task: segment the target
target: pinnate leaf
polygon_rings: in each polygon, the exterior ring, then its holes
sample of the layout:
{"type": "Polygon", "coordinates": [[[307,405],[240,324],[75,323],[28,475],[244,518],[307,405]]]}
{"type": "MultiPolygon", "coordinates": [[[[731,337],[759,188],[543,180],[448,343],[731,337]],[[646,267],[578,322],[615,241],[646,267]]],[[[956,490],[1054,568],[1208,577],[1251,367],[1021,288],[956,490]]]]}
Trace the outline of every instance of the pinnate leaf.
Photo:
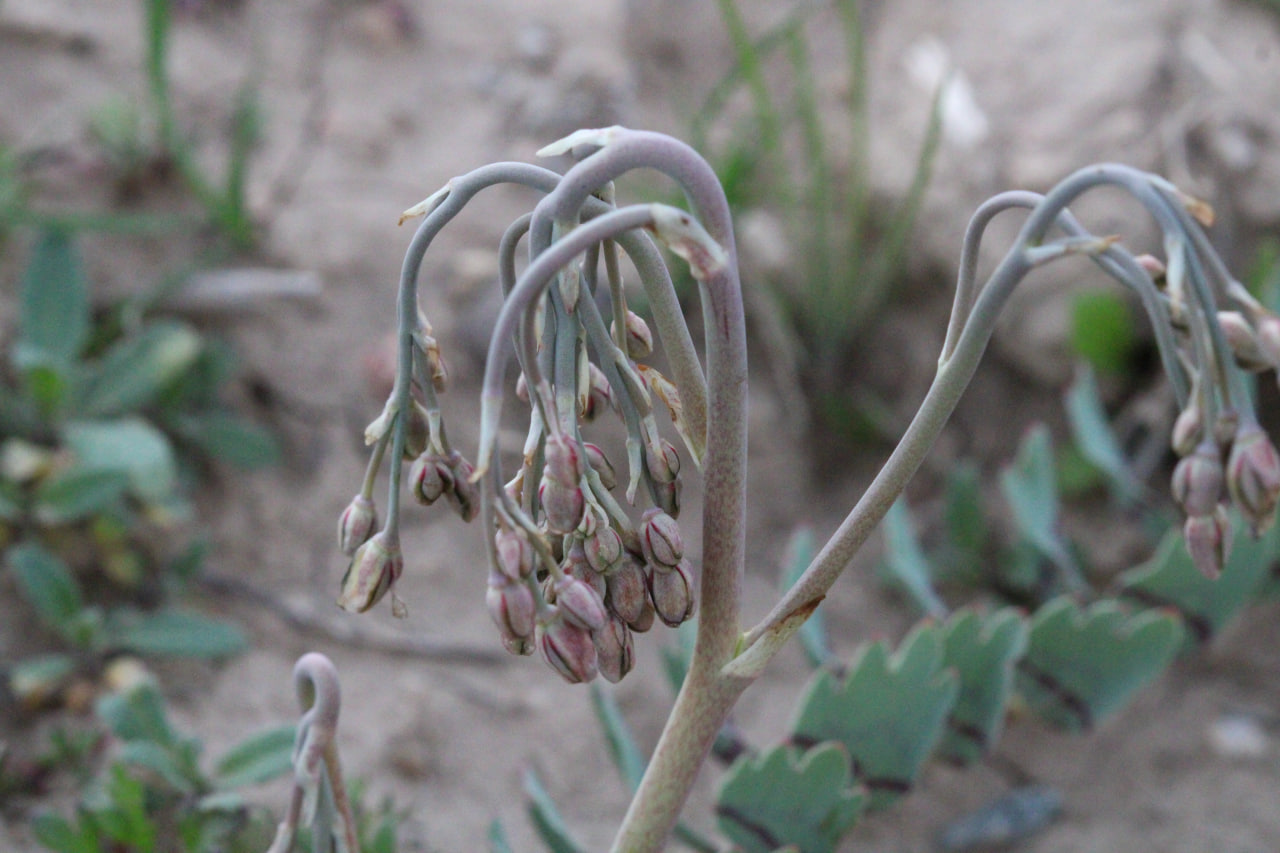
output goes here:
{"type": "Polygon", "coordinates": [[[886,642],[878,642],[862,648],[845,678],[828,671],[817,673],[802,697],[792,729],[792,742],[801,748],[832,740],[843,744],[851,759],[854,776],[871,791],[869,809],[883,808],[909,790],[923,764],[938,741],[957,694],[956,674],[943,668],[943,634],[935,625],[925,624],[911,633],[891,658],[886,642]]]}
{"type": "Polygon", "coordinates": [[[804,853],[829,853],[835,849],[841,838],[855,823],[866,805],[866,793],[852,785],[849,755],[840,743],[824,742],[803,753],[792,746],[780,745],[757,757],[743,756],[731,767],[722,780],[716,803],[717,822],[722,832],[744,853],[768,853],[783,848],[804,853]]]}
{"type": "Polygon", "coordinates": [[[1084,610],[1064,596],[1045,604],[1033,617],[1027,655],[1019,665],[1018,688],[1028,703],[1047,720],[1070,730],[1085,730],[1119,709],[1141,688],[1150,683],[1168,666],[1183,640],[1182,622],[1168,612],[1146,611],[1130,616],[1113,600],[1101,601],[1084,610]]]}
{"type": "Polygon", "coordinates": [[[1023,617],[1013,609],[1003,609],[985,617],[974,610],[966,609],[955,614],[943,627],[944,665],[958,674],[959,691],[939,748],[939,753],[953,761],[968,764],[981,758],[998,738],[1008,702],[1013,691],[1015,665],[1027,648],[1028,626],[1023,617]]]}

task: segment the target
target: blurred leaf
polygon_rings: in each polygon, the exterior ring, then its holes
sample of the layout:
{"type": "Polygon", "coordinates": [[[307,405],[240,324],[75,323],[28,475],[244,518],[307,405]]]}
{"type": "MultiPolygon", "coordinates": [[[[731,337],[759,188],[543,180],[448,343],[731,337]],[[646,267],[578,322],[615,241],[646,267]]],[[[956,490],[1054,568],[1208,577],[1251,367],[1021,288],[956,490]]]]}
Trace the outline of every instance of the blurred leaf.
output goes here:
{"type": "Polygon", "coordinates": [[[165,435],[141,417],[130,417],[112,421],[83,421],[68,423],[62,432],[67,445],[75,454],[83,470],[104,471],[127,475],[132,493],[146,501],[159,501],[171,495],[176,485],[176,466],[171,445],[165,435]]]}
{"type": "Polygon", "coordinates": [[[97,834],[92,825],[86,822],[72,823],[62,816],[50,813],[43,813],[35,817],[31,824],[32,833],[38,843],[56,853],[104,853],[98,842],[97,834]]]}
{"type": "Polygon", "coordinates": [[[223,754],[213,769],[219,787],[229,789],[258,784],[275,778],[288,772],[293,767],[293,753],[297,727],[291,723],[267,729],[251,736],[223,754]]]}
{"type": "Polygon", "coordinates": [[[67,680],[76,670],[76,664],[72,656],[61,654],[49,654],[17,660],[8,669],[8,689],[11,695],[27,707],[38,707],[53,698],[67,680]]]}
{"type": "Polygon", "coordinates": [[[192,780],[184,774],[184,768],[175,751],[162,744],[147,740],[130,740],[120,746],[118,759],[124,764],[145,770],[157,777],[175,791],[185,794],[194,794],[196,790],[192,780]]]}
{"type": "Polygon", "coordinates": [[[46,229],[40,234],[24,275],[19,310],[19,335],[14,352],[14,364],[24,369],[40,365],[62,372],[78,357],[87,338],[90,325],[89,297],[80,257],[68,232],[58,229],[46,229]]]}
{"type": "Polygon", "coordinates": [[[0,520],[7,521],[18,521],[22,514],[22,497],[18,486],[10,480],[0,478],[0,520]]]}
{"type": "Polygon", "coordinates": [[[514,853],[507,838],[505,830],[500,820],[495,818],[490,824],[487,835],[489,847],[489,853],[514,853]]]}
{"type": "Polygon", "coordinates": [[[43,623],[48,627],[61,633],[72,619],[84,608],[83,596],[71,570],[62,560],[36,544],[28,543],[11,547],[7,552],[8,563],[22,595],[35,610],[43,623]]]}
{"type": "Polygon", "coordinates": [[[900,497],[890,508],[882,522],[885,552],[884,567],[891,582],[906,592],[912,600],[925,614],[938,619],[946,618],[947,608],[932,586],[932,568],[916,537],[911,517],[904,498],[900,497]]]}
{"type": "Polygon", "coordinates": [[[1181,620],[1168,612],[1147,611],[1128,616],[1114,600],[1099,601],[1085,611],[1064,595],[1041,607],[1033,617],[1027,654],[1019,664],[1018,683],[1020,692],[1034,710],[1050,722],[1071,730],[1086,730],[1121,707],[1141,688],[1150,683],[1167,668],[1183,639],[1181,620]]]}
{"type": "Polygon", "coordinates": [[[647,762],[639,749],[619,709],[611,691],[607,691],[598,684],[592,683],[591,688],[592,707],[605,734],[611,757],[629,790],[634,792],[638,786],[647,762]]]}
{"type": "Polygon", "coordinates": [[[1085,585],[1074,559],[1057,531],[1059,507],[1051,438],[1047,427],[1041,424],[1032,428],[1022,440],[1015,462],[1000,472],[1000,485],[1017,527],[1022,536],[1061,571],[1069,588],[1078,589],[1085,585]]]}
{"type": "Polygon", "coordinates": [[[125,741],[143,740],[174,748],[179,741],[168,721],[163,698],[155,684],[149,681],[143,681],[121,692],[110,693],[100,697],[95,706],[97,715],[105,723],[115,736],[125,741]]]}
{"type": "Polygon", "coordinates": [[[40,481],[34,493],[34,510],[37,520],[46,525],[56,525],[77,521],[106,510],[118,502],[130,484],[128,476],[119,471],[91,470],[78,465],[55,473],[40,481]]]}
{"type": "Polygon", "coordinates": [[[944,515],[950,549],[955,553],[947,555],[955,565],[952,569],[966,576],[980,572],[983,553],[989,539],[989,531],[984,511],[981,488],[981,476],[976,464],[969,460],[960,460],[949,471],[946,482],[944,515]]]}
{"type": "Polygon", "coordinates": [[[1211,581],[1195,568],[1179,530],[1170,528],[1148,561],[1122,574],[1118,580],[1124,596],[1147,606],[1175,608],[1187,624],[1187,642],[1203,645],[1213,639],[1231,618],[1248,603],[1267,579],[1280,551],[1280,527],[1274,526],[1260,538],[1254,539],[1237,512],[1232,511],[1233,545],[1219,578],[1211,581]]]}
{"type": "MultiPolygon", "coordinates": [[[[797,582],[812,561],[815,547],[814,533],[811,527],[799,526],[794,530],[785,546],[779,585],[780,593],[788,590],[797,582]]],[[[817,667],[822,665],[832,656],[825,626],[824,612],[819,604],[799,630],[798,636],[806,656],[812,666],[817,667]]]]}
{"type": "Polygon", "coordinates": [[[1136,339],[1132,311],[1123,296],[1111,290],[1095,289],[1078,292],[1072,302],[1071,321],[1071,342],[1074,351],[1100,373],[1122,374],[1128,367],[1136,339]]]}
{"type": "Polygon", "coordinates": [[[71,365],[59,370],[49,365],[35,364],[28,367],[23,374],[25,392],[34,403],[42,423],[46,421],[55,421],[60,417],[70,395],[70,388],[75,369],[71,365]]]}
{"type": "Polygon", "coordinates": [[[905,638],[898,652],[890,657],[887,644],[881,641],[862,648],[844,679],[827,670],[817,672],[801,698],[789,741],[803,749],[831,739],[846,746],[856,776],[870,791],[869,809],[881,809],[909,791],[919,770],[938,741],[957,694],[957,675],[943,668],[943,647],[940,629],[924,623],[905,638]]]}
{"type": "Polygon", "coordinates": [[[126,414],[147,405],[156,399],[165,387],[182,375],[192,364],[200,353],[201,342],[197,333],[187,326],[176,322],[153,323],[137,334],[120,340],[95,364],[81,405],[87,415],[99,417],[126,414]]]}
{"type": "Polygon", "coordinates": [[[274,464],[278,461],[280,453],[278,442],[270,432],[237,416],[226,412],[212,411],[196,415],[188,415],[178,418],[175,425],[181,437],[190,442],[216,462],[245,470],[251,470],[274,464]]]}
{"type": "Polygon", "coordinates": [[[952,669],[959,677],[959,691],[938,751],[950,760],[964,764],[972,763],[986,754],[998,739],[1014,684],[1015,664],[1027,648],[1028,624],[1016,610],[1004,609],[984,617],[971,608],[956,613],[943,627],[944,655],[943,665],[952,669]]]}
{"type": "Polygon", "coordinates": [[[1112,430],[1100,398],[1094,373],[1089,367],[1082,366],[1077,370],[1075,380],[1065,395],[1065,406],[1075,442],[1083,456],[1104,474],[1113,492],[1123,505],[1132,505],[1141,495],[1142,488],[1130,469],[1129,464],[1112,430]]]}
{"type": "Polygon", "coordinates": [[[584,853],[585,849],[571,835],[557,807],[533,770],[527,768],[523,777],[528,812],[539,836],[552,853],[584,853]]]}
{"type": "Polygon", "coordinates": [[[240,654],[247,646],[247,640],[239,629],[231,624],[190,611],[167,608],[149,613],[132,613],[122,610],[112,610],[108,624],[108,632],[113,644],[141,655],[149,655],[216,659],[240,654]]]}
{"type": "Polygon", "coordinates": [[[783,744],[758,757],[744,756],[734,763],[722,779],[716,802],[717,825],[742,853],[770,853],[783,848],[801,853],[831,853],[856,822],[866,806],[867,794],[860,788],[853,787],[850,776],[850,756],[839,742],[823,742],[803,752],[783,744]]]}

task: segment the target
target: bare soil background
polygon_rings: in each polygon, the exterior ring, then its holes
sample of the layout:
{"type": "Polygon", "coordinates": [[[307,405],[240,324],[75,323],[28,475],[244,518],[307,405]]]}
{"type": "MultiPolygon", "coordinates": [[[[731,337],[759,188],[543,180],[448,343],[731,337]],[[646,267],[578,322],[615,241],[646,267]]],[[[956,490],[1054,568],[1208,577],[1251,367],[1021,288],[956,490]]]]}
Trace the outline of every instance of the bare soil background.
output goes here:
{"type": "MultiPolygon", "coordinates": [[[[253,74],[263,97],[264,137],[251,166],[250,200],[265,229],[261,255],[248,263],[316,272],[324,288],[317,301],[265,304],[207,321],[236,344],[249,375],[266,382],[274,396],[267,409],[288,443],[284,467],[250,476],[222,475],[201,503],[201,524],[214,543],[210,572],[244,580],[280,599],[328,612],[344,564],[332,543],[334,520],[357,488],[365,462],[359,434],[380,405],[367,390],[363,360],[393,326],[395,284],[410,231],[394,227],[398,214],[453,176],[490,160],[518,159],[579,126],[621,123],[681,133],[690,103],[729,65],[730,53],[712,6],[687,0],[326,2],[322,0],[211,2],[178,17],[171,54],[179,117],[193,128],[215,167],[221,163],[232,92],[253,74]]],[[[380,653],[293,629],[272,612],[233,594],[209,594],[199,603],[248,626],[254,650],[217,668],[160,666],[178,721],[215,755],[253,730],[297,715],[288,674],[299,653],[315,648],[335,659],[346,691],[340,741],[349,772],[408,811],[403,850],[479,851],[490,820],[501,816],[519,849],[536,849],[521,809],[520,771],[535,766],[589,849],[605,849],[627,802],[582,688],[567,686],[536,660],[503,657],[482,605],[485,572],[480,535],[445,511],[407,510],[406,620],[392,620],[385,607],[360,619],[368,630],[469,649],[463,660],[380,653]]],[[[902,69],[907,46],[929,33],[948,45],[992,123],[982,148],[944,147],[912,267],[926,270],[958,255],[960,228],[980,195],[1016,186],[1039,188],[1092,158],[1164,164],[1169,151],[1152,138],[1187,103],[1211,112],[1193,131],[1244,120],[1262,159],[1246,175],[1200,165],[1187,171],[1232,217],[1224,232],[1241,246],[1278,222],[1262,201],[1220,199],[1243,182],[1270,185],[1280,62],[1277,18],[1245,3],[1026,4],[967,1],[935,10],[933,3],[872,4],[870,26],[877,191],[900,191],[916,144],[929,97],[902,69]],[[1189,33],[1207,38],[1238,84],[1229,96],[1186,84],[1173,61],[1163,100],[1133,79],[1168,65],[1189,33]],[[1118,132],[1109,135],[1076,107],[1096,93],[1118,132]],[[1053,51],[1074,57],[1075,77],[1049,73],[1053,51]]],[[[1116,719],[1089,736],[1067,737],[1028,719],[1014,720],[998,750],[1000,759],[1064,793],[1064,815],[1022,850],[1258,853],[1280,850],[1280,753],[1273,741],[1251,758],[1213,750],[1208,727],[1224,714],[1246,713],[1271,732],[1280,722],[1280,622],[1272,602],[1252,609],[1204,655],[1181,663],[1116,719]]],[[[16,149],[49,149],[71,164],[46,192],[54,202],[109,204],[85,129],[88,115],[112,96],[144,98],[141,4],[132,0],[5,0],[0,5],[0,141],[16,149]]],[[[766,608],[785,536],[800,522],[832,531],[878,461],[869,450],[834,478],[814,476],[805,434],[760,370],[751,393],[748,615],[766,608]]],[[[443,235],[426,259],[424,299],[455,375],[447,400],[451,434],[471,453],[481,348],[494,307],[488,262],[507,222],[532,202],[528,193],[493,189],[443,235]]],[[[1037,418],[1057,418],[1056,387],[1036,383],[1061,367],[1050,357],[1041,371],[1016,358],[1029,347],[1060,347],[1061,315],[1037,313],[1055,299],[1057,283],[1047,279],[985,367],[930,466],[943,470],[961,451],[979,453],[988,470],[1011,455],[1020,430],[1037,418]]],[[[893,390],[893,411],[908,414],[926,387],[945,327],[947,277],[920,282],[886,316],[862,351],[868,383],[893,390]]],[[[965,772],[934,766],[905,804],[864,821],[846,848],[887,853],[930,850],[939,828],[1008,789],[1008,776],[988,766],[965,772]]],[[[867,637],[901,637],[914,617],[871,579],[875,555],[868,553],[842,578],[825,607],[836,644],[846,655],[867,637]]],[[[98,237],[85,243],[91,279],[111,293],[147,285],[199,247],[98,237]]],[[[657,651],[675,637],[659,628],[637,639],[638,665],[615,694],[645,746],[652,746],[670,703],[657,651]]],[[[737,721],[760,744],[780,737],[807,672],[794,648],[785,652],[739,706],[737,721]]],[[[19,237],[1,259],[0,320],[10,318],[25,242],[19,237]]],[[[715,769],[707,770],[687,814],[692,824],[708,828],[715,769]]],[[[22,814],[0,823],[0,849],[33,850],[22,814]]],[[[18,621],[0,622],[0,660],[16,655],[25,642],[18,621]]],[[[135,202],[145,209],[182,209],[181,195],[160,188],[135,202]]],[[[699,513],[697,486],[690,483],[682,526],[696,547],[699,513]]],[[[819,77],[837,93],[843,67],[830,49],[819,77]]],[[[31,737],[32,722],[0,719],[5,738],[31,737]]],[[[768,21],[774,11],[761,4],[752,21],[768,21]]],[[[278,786],[262,795],[283,807],[278,786]]]]}

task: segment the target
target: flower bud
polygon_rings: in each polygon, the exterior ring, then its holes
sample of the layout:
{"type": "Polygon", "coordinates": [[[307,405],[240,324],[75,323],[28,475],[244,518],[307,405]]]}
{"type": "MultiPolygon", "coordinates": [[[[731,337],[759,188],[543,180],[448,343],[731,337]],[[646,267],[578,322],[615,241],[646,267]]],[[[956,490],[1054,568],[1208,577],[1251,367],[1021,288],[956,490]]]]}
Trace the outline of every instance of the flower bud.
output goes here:
{"type": "Polygon", "coordinates": [[[673,518],[678,518],[681,504],[680,499],[682,483],[678,478],[669,483],[656,483],[653,489],[655,504],[673,518]]]}
{"type": "Polygon", "coordinates": [[[359,547],[371,537],[377,524],[376,508],[372,500],[362,495],[357,495],[344,510],[339,519],[337,531],[339,547],[343,554],[351,557],[359,547]]]}
{"type": "Polygon", "coordinates": [[[617,479],[615,470],[601,449],[597,445],[590,443],[584,443],[583,448],[586,462],[599,476],[602,484],[607,491],[615,488],[617,484],[617,479]]]}
{"type": "Polygon", "coordinates": [[[430,431],[427,411],[415,400],[411,400],[405,430],[405,438],[403,456],[404,460],[412,460],[424,453],[427,449],[430,431]]]}
{"type": "Polygon", "coordinates": [[[1179,457],[1184,457],[1193,452],[1201,440],[1203,432],[1203,420],[1200,408],[1193,400],[1179,414],[1173,425],[1171,437],[1171,447],[1179,457]]]}
{"type": "Polygon", "coordinates": [[[1240,312],[1232,311],[1222,311],[1217,313],[1217,321],[1237,362],[1246,370],[1257,371],[1263,370],[1270,366],[1267,358],[1260,346],[1259,337],[1253,328],[1240,312]]]}
{"type": "Polygon", "coordinates": [[[1260,310],[1255,315],[1257,348],[1267,366],[1271,368],[1280,368],[1280,317],[1270,311],[1260,310]]]}
{"type": "Polygon", "coordinates": [[[691,573],[687,564],[682,563],[669,572],[654,571],[649,573],[648,580],[650,597],[659,618],[670,627],[677,627],[693,615],[696,608],[696,602],[691,573]]]}
{"type": "Polygon", "coordinates": [[[441,454],[425,453],[416,458],[410,468],[409,479],[411,491],[417,502],[429,507],[446,494],[452,494],[454,487],[454,475],[447,461],[441,454]]]}
{"type": "Polygon", "coordinates": [[[365,612],[378,602],[391,588],[403,572],[404,562],[398,540],[389,536],[385,530],[375,535],[356,550],[341,582],[341,591],[337,603],[341,608],[350,612],[365,612]]]}
{"type": "Polygon", "coordinates": [[[532,640],[524,638],[510,638],[505,635],[501,638],[504,647],[509,653],[520,656],[525,656],[533,654],[535,645],[532,640]]]}
{"type": "Polygon", "coordinates": [[[1224,475],[1220,452],[1215,442],[1206,439],[1198,445],[1194,452],[1180,460],[1173,473],[1171,489],[1174,498],[1188,516],[1203,516],[1212,514],[1218,505],[1222,494],[1224,475]]]}
{"type": "Polygon", "coordinates": [[[1208,579],[1213,580],[1219,576],[1230,553],[1233,528],[1225,509],[1220,505],[1209,515],[1188,517],[1184,523],[1184,538],[1188,552],[1196,568],[1208,579]]]}
{"type": "Polygon", "coordinates": [[[682,536],[677,522],[668,514],[657,508],[651,508],[644,513],[639,534],[644,559],[659,572],[669,571],[679,564],[684,554],[682,536]]]}
{"type": "MultiPolygon", "coordinates": [[[[625,348],[628,356],[634,360],[641,360],[651,355],[653,350],[653,336],[646,322],[637,314],[628,310],[625,319],[625,348]]],[[[611,323],[611,334],[617,341],[616,323],[611,323]]]]}
{"type": "Polygon", "coordinates": [[[601,675],[612,683],[618,683],[634,666],[634,647],[632,634],[625,622],[612,613],[608,620],[600,630],[593,633],[592,638],[596,648],[598,669],[601,675]]]}
{"type": "Polygon", "coordinates": [[[605,576],[607,591],[606,599],[610,609],[628,624],[634,623],[641,619],[648,600],[648,594],[643,566],[634,556],[627,553],[613,571],[605,576]]]}
{"type": "Polygon", "coordinates": [[[435,393],[444,393],[447,389],[449,372],[447,365],[440,352],[437,340],[423,330],[418,337],[418,342],[424,353],[430,374],[429,378],[435,393]]]}
{"type": "Polygon", "coordinates": [[[638,616],[633,620],[629,620],[627,623],[630,629],[636,633],[645,633],[653,626],[656,616],[656,611],[654,606],[647,593],[643,600],[643,606],[638,616]]]}
{"type": "Polygon", "coordinates": [[[593,535],[584,541],[585,558],[592,569],[599,573],[606,574],[610,571],[622,560],[623,552],[623,546],[619,534],[608,524],[600,523],[597,527],[593,535]]]}
{"type": "Polygon", "coordinates": [[[452,479],[452,488],[445,492],[447,499],[464,522],[469,522],[475,519],[479,511],[480,497],[477,485],[471,481],[474,471],[473,465],[455,450],[451,452],[448,461],[449,468],[452,479]]]}
{"type": "Polygon", "coordinates": [[[569,683],[579,683],[593,680],[598,671],[596,650],[590,632],[568,622],[556,611],[545,621],[540,621],[537,626],[536,644],[545,661],[569,683]]]}
{"type": "Polygon", "coordinates": [[[583,420],[590,422],[603,411],[613,407],[614,403],[611,388],[603,372],[594,364],[589,364],[587,370],[587,392],[584,398],[580,413],[583,420]]]}
{"type": "Polygon", "coordinates": [[[576,440],[562,433],[547,436],[544,446],[544,479],[551,479],[566,488],[577,487],[582,474],[581,461],[576,440]]]}
{"type": "Polygon", "coordinates": [[[524,373],[522,371],[518,376],[515,388],[515,393],[517,398],[528,405],[531,401],[529,393],[528,382],[524,373]]]}
{"type": "Polygon", "coordinates": [[[530,640],[534,637],[536,604],[533,592],[526,582],[512,579],[497,572],[490,572],[486,594],[486,606],[493,621],[506,640],[530,640]]]}
{"type": "Polygon", "coordinates": [[[1163,261],[1150,254],[1145,253],[1134,258],[1138,263],[1148,274],[1154,282],[1159,283],[1163,280],[1166,274],[1166,267],[1163,261]]]}
{"type": "Polygon", "coordinates": [[[567,622],[589,631],[599,630],[605,623],[607,615],[603,601],[593,588],[578,578],[567,575],[554,583],[554,600],[562,616],[567,622]]]}
{"type": "Polygon", "coordinates": [[[545,515],[548,528],[552,533],[565,534],[571,533],[581,524],[585,507],[584,495],[576,482],[571,486],[567,486],[550,477],[549,468],[544,469],[542,482],[539,486],[538,495],[545,515]]]}
{"type": "Polygon", "coordinates": [[[1274,446],[1255,422],[1241,427],[1233,442],[1227,467],[1227,483],[1233,502],[1248,521],[1255,535],[1260,535],[1273,523],[1277,502],[1280,498],[1280,459],[1274,446]]]}
{"type": "Polygon", "coordinates": [[[674,446],[665,439],[659,438],[656,444],[651,444],[646,448],[645,459],[646,465],[651,478],[657,483],[670,483],[676,480],[681,466],[680,459],[674,446]]]}
{"type": "Polygon", "coordinates": [[[531,575],[537,562],[533,547],[523,531],[510,528],[502,528],[494,533],[497,568],[503,575],[513,580],[519,580],[531,575]]]}

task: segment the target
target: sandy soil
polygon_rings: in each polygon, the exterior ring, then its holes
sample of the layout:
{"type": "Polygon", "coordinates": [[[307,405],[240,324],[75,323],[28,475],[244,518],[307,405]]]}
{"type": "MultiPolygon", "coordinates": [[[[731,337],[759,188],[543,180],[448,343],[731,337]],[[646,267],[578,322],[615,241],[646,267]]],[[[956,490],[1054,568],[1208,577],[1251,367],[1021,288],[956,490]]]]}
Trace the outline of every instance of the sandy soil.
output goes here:
{"type": "MultiPolygon", "coordinates": [[[[378,3],[244,1],[180,17],[172,52],[178,104],[218,165],[231,91],[251,72],[261,81],[266,133],[253,165],[250,196],[267,234],[260,264],[318,272],[324,296],[306,305],[272,304],[214,322],[239,347],[248,370],[277,391],[273,413],[290,446],[284,469],[222,479],[202,503],[215,548],[210,570],[327,614],[343,562],[331,544],[333,521],[358,485],[364,462],[358,434],[378,405],[366,389],[361,358],[392,327],[394,283],[410,232],[394,227],[397,214],[456,174],[494,159],[529,159],[538,146],[578,126],[621,122],[680,132],[672,107],[691,83],[642,72],[624,3],[491,1],[405,3],[403,20],[378,3]]],[[[383,607],[361,623],[386,635],[463,647],[466,661],[378,653],[290,628],[271,613],[234,595],[208,595],[208,608],[241,619],[253,637],[253,651],[215,669],[163,667],[179,721],[217,752],[246,733],[296,714],[287,674],[299,653],[317,648],[335,659],[346,689],[341,744],[350,771],[409,811],[403,850],[478,850],[490,820],[501,816],[520,849],[536,850],[522,812],[520,770],[536,767],[589,849],[604,849],[627,802],[590,711],[586,690],[565,685],[537,661],[502,657],[482,605],[484,570],[479,535],[442,510],[407,512],[408,571],[400,587],[410,618],[395,622],[383,607]]],[[[1032,851],[1205,851],[1253,853],[1280,849],[1280,769],[1274,744],[1250,759],[1211,750],[1206,728],[1223,713],[1248,712],[1270,727],[1280,721],[1280,624],[1270,603],[1252,611],[1206,655],[1180,665],[1118,718],[1088,737],[1067,737],[1027,720],[1013,724],[998,754],[1065,795],[1064,817],[1021,849],[1032,851]]],[[[19,149],[44,146],[85,156],[85,117],[110,97],[142,95],[140,4],[129,0],[5,0],[0,15],[0,141],[19,149]]],[[[748,595],[752,614],[766,607],[784,534],[803,520],[830,531],[860,487],[869,459],[836,481],[811,482],[804,447],[766,381],[753,385],[748,595]]],[[[454,438],[475,422],[479,346],[494,305],[482,295],[489,275],[479,271],[508,220],[530,202],[522,192],[494,191],[443,235],[427,260],[425,300],[456,374],[448,402],[454,438]]],[[[995,770],[933,768],[907,804],[865,822],[848,845],[849,850],[925,851],[941,826],[1005,791],[1008,780],[995,770]]],[[[1031,396],[1012,371],[993,363],[959,412],[950,446],[980,447],[1055,409],[1052,395],[1031,396]]],[[[868,555],[838,585],[827,608],[836,643],[846,654],[867,636],[902,636],[912,617],[868,580],[874,560],[868,555]]],[[[669,703],[657,651],[674,637],[657,629],[638,642],[639,664],[615,694],[645,745],[653,744],[669,703]]],[[[797,651],[787,650],[739,706],[738,721],[761,744],[779,737],[805,673],[797,651]]],[[[942,322],[933,308],[893,313],[883,334],[913,344],[887,367],[903,398],[919,398],[941,339],[942,322]]],[[[113,290],[153,280],[185,247],[152,244],[124,249],[98,239],[86,251],[93,276],[113,290]]],[[[708,769],[687,815],[693,824],[709,828],[707,805],[717,771],[708,769]]],[[[0,829],[0,847],[31,849],[21,821],[0,829]]],[[[714,67],[726,51],[713,28],[698,63],[714,67]]],[[[696,540],[698,488],[690,484],[685,529],[696,540]]],[[[163,194],[144,197],[144,204],[173,204],[163,194]]],[[[715,23],[703,10],[688,26],[715,23]]],[[[15,643],[0,630],[0,653],[15,643]]],[[[5,281],[17,262],[4,258],[5,281]]]]}

